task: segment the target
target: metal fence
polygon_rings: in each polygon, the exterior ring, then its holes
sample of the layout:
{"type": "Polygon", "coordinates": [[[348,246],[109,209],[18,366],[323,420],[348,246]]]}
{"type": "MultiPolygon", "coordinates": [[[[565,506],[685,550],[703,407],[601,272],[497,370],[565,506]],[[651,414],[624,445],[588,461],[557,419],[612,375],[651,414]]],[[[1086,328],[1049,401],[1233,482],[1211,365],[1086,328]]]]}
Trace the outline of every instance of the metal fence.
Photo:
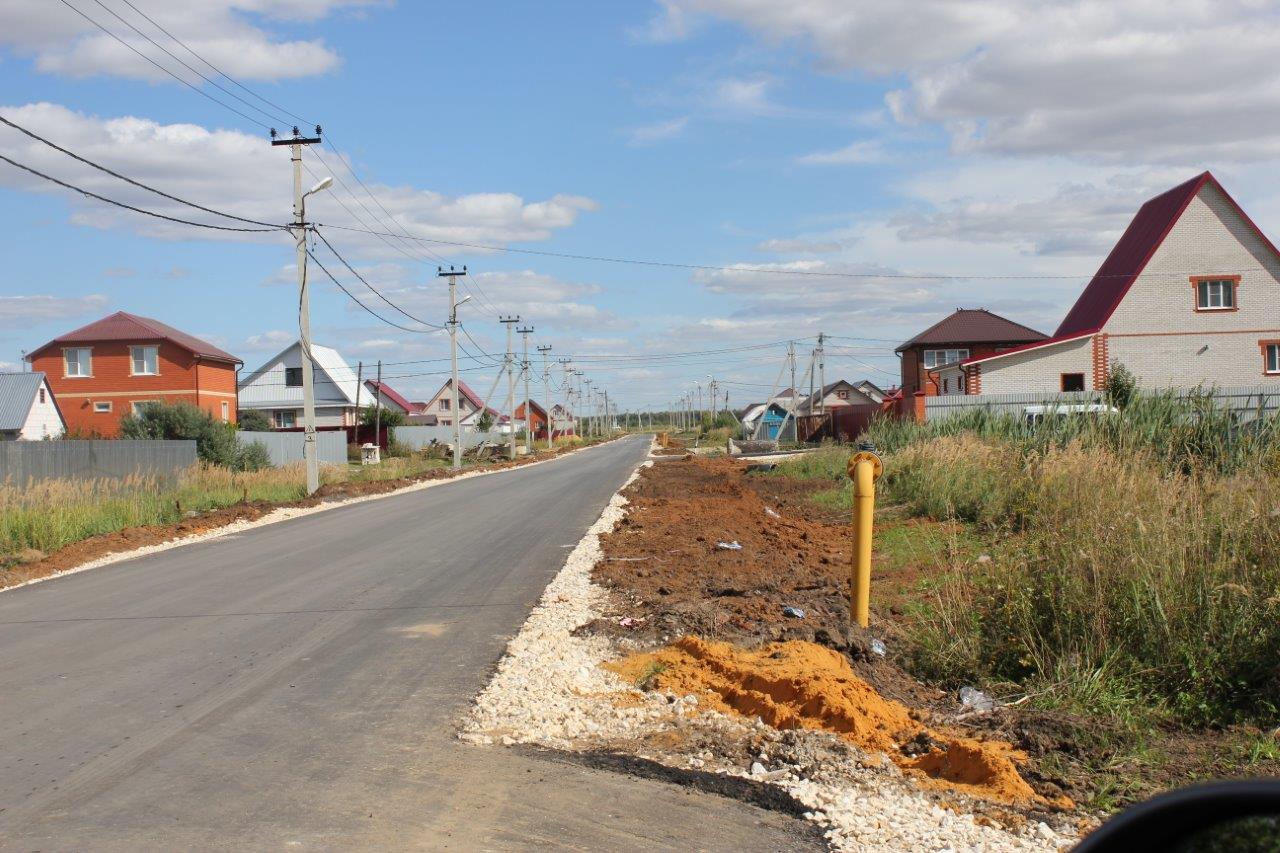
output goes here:
{"type": "Polygon", "coordinates": [[[0,442],[0,481],[22,486],[34,480],[61,479],[123,478],[134,475],[148,475],[172,477],[197,461],[196,442],[191,440],[59,440],[55,441],[16,441],[0,442]]]}
{"type": "MultiPolygon", "coordinates": [[[[1095,404],[1105,402],[1102,391],[1085,392],[993,394],[979,395],[948,395],[925,398],[925,420],[929,421],[941,419],[975,409],[984,409],[992,412],[1022,415],[1027,406],[1066,406],[1095,404]]],[[[1257,385],[1208,389],[1171,389],[1174,394],[1184,399],[1200,393],[1208,393],[1220,405],[1237,413],[1245,421],[1258,417],[1273,415],[1280,411],[1280,385],[1257,385]]]]}
{"type": "MultiPolygon", "coordinates": [[[[408,425],[395,427],[392,436],[395,441],[416,450],[429,446],[433,443],[451,445],[454,439],[453,426],[408,425]]],[[[506,440],[506,435],[501,435],[496,431],[480,432],[472,430],[464,426],[461,435],[461,442],[464,449],[469,449],[487,441],[492,442],[500,442],[506,440]]]]}
{"type": "MultiPolygon", "coordinates": [[[[293,463],[303,461],[304,434],[300,432],[265,432],[237,431],[236,438],[243,446],[255,443],[261,444],[266,448],[273,466],[280,467],[293,463]]],[[[323,464],[347,464],[347,437],[345,432],[340,430],[316,432],[318,460],[323,464]]]]}

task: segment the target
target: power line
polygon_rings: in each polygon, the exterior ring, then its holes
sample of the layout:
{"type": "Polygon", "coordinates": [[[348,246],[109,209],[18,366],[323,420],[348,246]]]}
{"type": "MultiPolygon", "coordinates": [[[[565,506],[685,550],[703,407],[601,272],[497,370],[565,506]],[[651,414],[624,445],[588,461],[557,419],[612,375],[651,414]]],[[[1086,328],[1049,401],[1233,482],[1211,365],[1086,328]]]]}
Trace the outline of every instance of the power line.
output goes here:
{"type": "Polygon", "coordinates": [[[386,324],[405,331],[422,334],[429,334],[433,332],[403,326],[382,316],[363,303],[337,280],[333,275],[319,260],[311,250],[307,249],[307,254],[334,284],[358,305],[367,312],[382,322],[386,324]]]}
{"type": "Polygon", "coordinates": [[[58,179],[11,159],[0,153],[0,160],[50,182],[105,203],[145,215],[172,222],[197,227],[216,230],[234,232],[261,233],[287,230],[282,226],[275,226],[267,228],[248,228],[224,226],[192,221],[155,212],[114,200],[58,179]]]}
{"type": "Polygon", "coordinates": [[[238,216],[204,206],[173,195],[114,171],[60,146],[1,115],[0,122],[63,154],[111,176],[165,198],[202,211],[237,221],[273,228],[283,227],[271,223],[238,216]]]}
{"type": "Polygon", "coordinates": [[[265,124],[210,94],[199,87],[184,79],[151,57],[145,54],[87,14],[66,0],[59,0],[66,6],[103,32],[163,72],[197,93],[252,123],[269,130],[269,125],[265,124]]]}
{"type": "Polygon", "coordinates": [[[345,267],[371,291],[387,304],[401,314],[412,320],[435,330],[441,330],[445,328],[443,324],[435,324],[422,320],[406,311],[375,288],[358,272],[351,265],[333,246],[321,232],[318,228],[313,228],[313,232],[345,267]]]}

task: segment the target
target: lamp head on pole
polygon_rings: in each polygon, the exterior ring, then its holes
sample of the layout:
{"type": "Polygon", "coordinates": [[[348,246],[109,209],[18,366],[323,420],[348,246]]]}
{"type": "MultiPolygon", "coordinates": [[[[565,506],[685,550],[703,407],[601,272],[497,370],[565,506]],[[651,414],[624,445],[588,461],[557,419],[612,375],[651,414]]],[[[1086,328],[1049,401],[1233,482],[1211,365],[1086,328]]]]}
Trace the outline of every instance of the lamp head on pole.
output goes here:
{"type": "Polygon", "coordinates": [[[331,176],[327,176],[319,181],[309,190],[303,195],[305,197],[327,189],[333,185],[335,179],[331,176]]]}

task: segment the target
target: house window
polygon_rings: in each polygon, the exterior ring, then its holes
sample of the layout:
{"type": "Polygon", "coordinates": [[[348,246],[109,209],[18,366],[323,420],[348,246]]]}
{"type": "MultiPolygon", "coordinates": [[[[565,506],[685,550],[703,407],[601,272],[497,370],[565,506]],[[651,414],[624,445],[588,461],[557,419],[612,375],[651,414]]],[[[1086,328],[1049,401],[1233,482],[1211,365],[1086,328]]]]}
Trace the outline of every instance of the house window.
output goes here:
{"type": "Polygon", "coordinates": [[[146,407],[153,404],[159,404],[159,400],[140,400],[136,401],[131,401],[131,413],[136,416],[142,414],[146,407]]]}
{"type": "Polygon", "coordinates": [[[1212,311],[1233,310],[1237,309],[1236,289],[1239,283],[1239,276],[1234,277],[1202,278],[1193,278],[1192,282],[1195,289],[1195,311],[1212,311]]]}
{"type": "Polygon", "coordinates": [[[132,375],[158,375],[158,346],[133,346],[130,348],[132,361],[131,370],[132,375]]]}
{"type": "Polygon", "coordinates": [[[302,371],[302,367],[285,367],[285,383],[286,387],[301,387],[303,384],[302,371]]]}
{"type": "Polygon", "coordinates": [[[46,391],[44,387],[41,387],[38,392],[39,403],[43,404],[46,403],[46,391]]]}
{"type": "Polygon", "coordinates": [[[441,399],[439,402],[439,411],[449,411],[450,409],[451,401],[447,399],[441,399]]]}
{"type": "Polygon", "coordinates": [[[843,400],[848,398],[848,391],[844,390],[837,391],[837,397],[843,400]]]}
{"type": "Polygon", "coordinates": [[[221,418],[223,422],[229,422],[229,403],[226,401],[221,401],[221,418]]]}
{"type": "Polygon", "coordinates": [[[110,413],[112,410],[112,403],[108,401],[101,402],[93,402],[93,409],[95,413],[110,413]]]}
{"type": "Polygon", "coordinates": [[[1061,376],[1061,390],[1064,392],[1081,392],[1085,390],[1084,373],[1063,373],[1061,376]]]}
{"type": "Polygon", "coordinates": [[[966,347],[962,349],[950,349],[924,350],[924,368],[931,369],[944,365],[968,359],[970,353],[966,347]]]}
{"type": "Polygon", "coordinates": [[[296,427],[296,410],[273,410],[273,420],[276,428],[281,429],[288,429],[296,427]]]}
{"type": "Polygon", "coordinates": [[[1264,374],[1271,375],[1280,375],[1280,341],[1261,341],[1261,345],[1264,363],[1264,374]]]}
{"type": "Polygon", "coordinates": [[[91,348],[69,348],[64,350],[64,372],[67,377],[91,377],[91,348]]]}

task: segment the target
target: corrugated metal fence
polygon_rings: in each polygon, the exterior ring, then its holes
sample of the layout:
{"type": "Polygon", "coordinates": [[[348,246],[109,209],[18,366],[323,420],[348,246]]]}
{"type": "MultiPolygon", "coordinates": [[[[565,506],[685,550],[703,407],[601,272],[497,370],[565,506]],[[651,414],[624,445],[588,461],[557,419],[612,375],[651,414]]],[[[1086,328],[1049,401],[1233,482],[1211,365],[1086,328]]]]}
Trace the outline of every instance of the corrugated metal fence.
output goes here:
{"type": "MultiPolygon", "coordinates": [[[[273,466],[280,467],[293,463],[303,461],[303,450],[304,434],[300,432],[263,432],[237,431],[236,438],[243,445],[258,443],[266,448],[273,466]]],[[[347,439],[345,431],[316,431],[318,457],[321,464],[347,464],[347,439]]]]}
{"type": "Polygon", "coordinates": [[[197,461],[196,442],[191,440],[60,440],[56,441],[18,441],[0,442],[0,482],[23,485],[33,480],[69,478],[81,479],[104,478],[122,478],[137,474],[171,477],[197,461]]]}
{"type": "MultiPolygon", "coordinates": [[[[426,447],[433,443],[452,445],[453,439],[453,426],[408,425],[395,427],[393,431],[393,439],[416,450],[426,447]]],[[[506,436],[500,435],[495,431],[479,432],[463,427],[461,441],[464,449],[472,448],[486,441],[499,442],[504,440],[506,436]]]]}
{"type": "MultiPolygon", "coordinates": [[[[937,420],[975,409],[984,409],[994,412],[1021,414],[1027,406],[1065,406],[1103,403],[1103,392],[1032,393],[971,395],[948,395],[925,398],[925,420],[937,420]]],[[[1280,410],[1280,386],[1272,385],[1216,388],[1206,392],[1198,392],[1193,389],[1178,389],[1173,392],[1184,399],[1198,393],[1210,393],[1219,404],[1236,412],[1246,421],[1262,415],[1271,415],[1280,410]]]]}

